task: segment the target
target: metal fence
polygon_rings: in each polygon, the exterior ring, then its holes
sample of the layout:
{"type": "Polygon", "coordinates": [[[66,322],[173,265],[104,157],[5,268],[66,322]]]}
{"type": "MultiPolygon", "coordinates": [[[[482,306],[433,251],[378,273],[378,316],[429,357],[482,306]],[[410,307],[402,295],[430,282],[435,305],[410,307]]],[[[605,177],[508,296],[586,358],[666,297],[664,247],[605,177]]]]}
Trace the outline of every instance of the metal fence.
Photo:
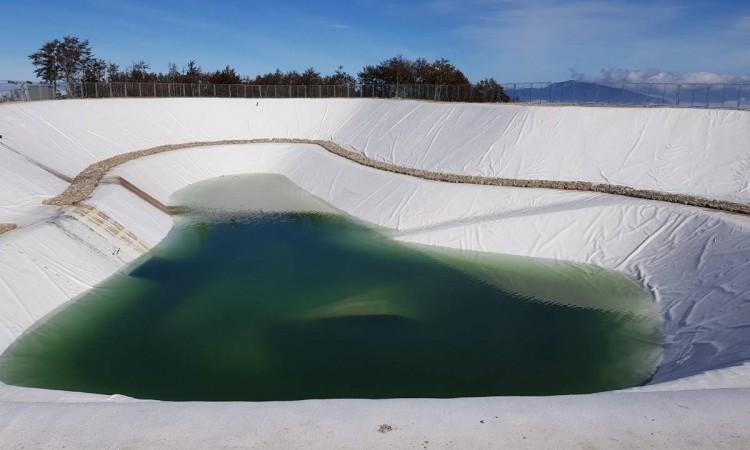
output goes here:
{"type": "Polygon", "coordinates": [[[0,80],[0,103],[9,102],[26,101],[47,100],[54,99],[56,95],[54,86],[50,84],[21,82],[9,80],[0,80]]]}
{"type": "Polygon", "coordinates": [[[79,98],[169,97],[211,97],[234,98],[398,98],[443,101],[490,101],[489,95],[485,98],[470,85],[443,85],[421,84],[408,85],[400,84],[353,84],[331,85],[266,85],[244,84],[204,84],[137,82],[101,82],[97,83],[82,83],[77,85],[73,96],[79,98]]]}
{"type": "Polygon", "coordinates": [[[38,84],[10,85],[10,89],[3,90],[0,80],[0,101],[24,101],[55,98],[118,98],[141,97],[189,97],[260,98],[396,98],[454,102],[509,102],[527,104],[588,105],[665,106],[680,107],[750,109],[750,84],[638,83],[598,83],[577,81],[524,83],[501,83],[505,95],[490,86],[472,85],[388,84],[299,85],[278,85],[132,82],[84,82],[76,84],[69,92],[53,92],[51,85],[38,84]]]}

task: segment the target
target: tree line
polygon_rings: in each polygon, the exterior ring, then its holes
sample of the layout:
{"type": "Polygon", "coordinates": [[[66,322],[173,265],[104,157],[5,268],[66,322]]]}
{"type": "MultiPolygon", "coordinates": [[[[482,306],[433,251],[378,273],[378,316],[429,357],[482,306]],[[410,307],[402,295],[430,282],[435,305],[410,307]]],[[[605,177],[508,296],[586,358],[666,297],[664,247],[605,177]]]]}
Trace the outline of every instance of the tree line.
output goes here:
{"type": "MultiPolygon", "coordinates": [[[[354,76],[348,73],[340,65],[332,74],[324,75],[312,67],[306,69],[301,73],[295,70],[285,71],[278,69],[274,72],[258,75],[254,77],[242,76],[232,67],[228,65],[219,70],[205,72],[195,60],[188,61],[181,69],[176,63],[169,63],[166,72],[153,71],[148,63],[142,60],[123,68],[112,62],[96,57],[88,41],[74,36],[68,36],[44,43],[39,50],[29,56],[37,78],[56,86],[62,82],[67,92],[74,92],[73,87],[80,82],[152,82],[267,85],[355,85],[356,83],[378,85],[407,84],[462,85],[472,84],[463,72],[446,59],[440,58],[431,62],[424,58],[409,59],[399,55],[374,65],[367,65],[354,76]]],[[[500,84],[490,77],[472,85],[470,100],[505,102],[511,101],[500,84]]]]}

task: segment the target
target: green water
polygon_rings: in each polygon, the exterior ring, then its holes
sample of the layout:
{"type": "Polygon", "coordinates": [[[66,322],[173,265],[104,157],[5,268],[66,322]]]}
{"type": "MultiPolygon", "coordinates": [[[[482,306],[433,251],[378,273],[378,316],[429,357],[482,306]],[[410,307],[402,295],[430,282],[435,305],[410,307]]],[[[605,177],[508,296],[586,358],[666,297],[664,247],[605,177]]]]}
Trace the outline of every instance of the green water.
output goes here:
{"type": "Polygon", "coordinates": [[[628,387],[647,381],[659,359],[660,319],[651,297],[628,277],[589,266],[404,244],[333,211],[280,177],[255,175],[206,182],[190,187],[176,198],[194,210],[180,218],[166,239],[151,253],[60,310],[21,337],[0,358],[0,379],[9,384],[167,400],[288,400],[318,398],[442,397],[586,393],[628,387]],[[212,209],[222,195],[235,199],[212,209]]]}

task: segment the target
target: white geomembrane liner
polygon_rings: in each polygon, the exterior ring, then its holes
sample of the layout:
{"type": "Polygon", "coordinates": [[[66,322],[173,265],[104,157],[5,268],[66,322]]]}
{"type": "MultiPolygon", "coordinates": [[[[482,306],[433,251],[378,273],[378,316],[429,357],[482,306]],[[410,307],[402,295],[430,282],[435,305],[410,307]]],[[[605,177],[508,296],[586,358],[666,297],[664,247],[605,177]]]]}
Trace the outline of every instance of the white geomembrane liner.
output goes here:
{"type": "MultiPolygon", "coordinates": [[[[125,266],[162,240],[173,224],[170,217],[117,184],[101,184],[84,209],[41,207],[40,200],[60,193],[67,183],[38,167],[43,166],[72,177],[93,162],[118,154],[165,144],[232,139],[297,138],[330,140],[372,159],[437,172],[519,178],[602,182],[744,203],[750,202],[750,112],[659,108],[549,107],[461,104],[387,100],[121,99],[19,103],[0,106],[0,132],[5,143],[26,158],[0,148],[0,222],[17,223],[22,227],[0,236],[0,351],[41,318],[125,266]]],[[[249,173],[279,173],[332,206],[369,223],[392,229],[394,238],[416,243],[595,264],[632,275],[650,289],[659,303],[665,319],[664,357],[652,384],[625,392],[551,398],[428,400],[294,402],[249,408],[249,418],[262,418],[267,426],[236,442],[275,445],[311,443],[295,432],[284,442],[282,428],[316,416],[320,427],[310,433],[318,447],[359,441],[348,430],[362,430],[366,421],[388,416],[404,421],[410,410],[423,415],[426,424],[403,428],[398,436],[417,439],[446,422],[429,411],[460,411],[454,425],[471,430],[474,412],[511,411],[525,421],[508,420],[492,432],[462,433],[462,442],[475,447],[493,446],[501,429],[506,437],[532,423],[542,435],[573,446],[582,442],[613,446],[612,436],[627,437],[650,426],[632,407],[658,418],[663,429],[683,430],[650,437],[643,445],[680,446],[685,434],[697,433],[698,442],[714,430],[730,439],[750,437],[737,431],[750,404],[750,332],[750,218],[672,204],[593,193],[467,185],[433,182],[371,169],[333,155],[318,146],[303,144],[257,144],[207,147],[174,151],[130,161],[112,171],[166,205],[174,192],[190,184],[219,176],[249,173]],[[711,410],[710,416],[682,411],[676,405],[711,410]],[[344,432],[333,425],[346,418],[351,421],[344,432]],[[579,442],[573,429],[587,432],[579,442]],[[591,419],[577,414],[590,407],[591,419]],[[732,407],[713,408],[719,400],[732,407]],[[334,439],[319,438],[326,429],[334,439]],[[714,388],[735,388],[731,394],[714,388]]],[[[72,440],[92,435],[133,444],[108,425],[131,421],[143,434],[150,426],[137,418],[142,413],[171,415],[169,402],[112,401],[108,397],[1,386],[0,416],[17,418],[5,434],[20,439],[36,426],[52,427],[72,440]],[[81,402],[77,409],[23,407],[28,402],[81,402]],[[100,428],[75,428],[71,420],[98,418],[100,428]]],[[[183,424],[223,416],[235,405],[182,404],[184,420],[162,424],[161,433],[191,447],[205,441],[176,438],[200,432],[183,424]]]]}

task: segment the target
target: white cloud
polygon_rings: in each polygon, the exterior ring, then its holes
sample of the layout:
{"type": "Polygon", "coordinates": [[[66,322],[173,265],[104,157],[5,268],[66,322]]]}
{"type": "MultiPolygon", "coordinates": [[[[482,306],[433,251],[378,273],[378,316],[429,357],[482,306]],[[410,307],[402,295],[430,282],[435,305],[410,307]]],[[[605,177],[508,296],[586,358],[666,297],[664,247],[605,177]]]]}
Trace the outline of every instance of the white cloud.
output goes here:
{"type": "Polygon", "coordinates": [[[698,72],[682,73],[666,71],[654,68],[647,69],[603,69],[597,74],[591,75],[571,70],[571,77],[575,80],[612,83],[725,83],[746,83],[750,82],[750,76],[741,76],[715,73],[711,72],[698,72]]]}

